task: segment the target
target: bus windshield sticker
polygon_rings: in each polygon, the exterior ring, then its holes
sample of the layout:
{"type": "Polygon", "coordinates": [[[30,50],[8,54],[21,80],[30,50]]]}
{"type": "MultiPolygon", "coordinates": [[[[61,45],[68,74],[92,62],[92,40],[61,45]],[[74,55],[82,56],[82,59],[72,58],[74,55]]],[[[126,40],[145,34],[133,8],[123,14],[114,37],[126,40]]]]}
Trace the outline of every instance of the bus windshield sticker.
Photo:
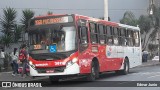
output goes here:
{"type": "Polygon", "coordinates": [[[41,49],[43,47],[40,45],[34,45],[34,49],[41,49]]]}
{"type": "Polygon", "coordinates": [[[50,45],[49,47],[49,51],[52,52],[52,53],[57,51],[57,47],[55,43],[54,45],[50,45]]]}

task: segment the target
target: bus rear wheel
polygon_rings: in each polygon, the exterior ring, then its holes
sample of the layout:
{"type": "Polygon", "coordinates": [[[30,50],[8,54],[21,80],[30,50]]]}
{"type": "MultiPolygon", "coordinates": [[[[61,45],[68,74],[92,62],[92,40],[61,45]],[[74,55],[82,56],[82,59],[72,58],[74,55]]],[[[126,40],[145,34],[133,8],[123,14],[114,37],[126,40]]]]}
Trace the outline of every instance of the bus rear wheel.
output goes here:
{"type": "Polygon", "coordinates": [[[98,65],[95,65],[97,64],[93,61],[91,65],[91,72],[87,77],[88,82],[89,81],[93,81],[100,76],[99,75],[98,65]]]}
{"type": "Polygon", "coordinates": [[[116,71],[117,74],[126,75],[129,73],[129,61],[127,60],[125,60],[124,64],[124,68],[125,69],[116,71]]]}

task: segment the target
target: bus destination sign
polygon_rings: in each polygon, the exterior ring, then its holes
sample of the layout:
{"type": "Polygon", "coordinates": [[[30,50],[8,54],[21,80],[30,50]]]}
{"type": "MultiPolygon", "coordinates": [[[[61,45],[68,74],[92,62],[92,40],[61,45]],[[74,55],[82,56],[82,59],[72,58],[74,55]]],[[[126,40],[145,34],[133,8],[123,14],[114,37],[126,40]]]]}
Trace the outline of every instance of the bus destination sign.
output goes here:
{"type": "Polygon", "coordinates": [[[54,18],[56,17],[48,18],[37,19],[34,21],[34,25],[44,25],[58,23],[62,23],[73,22],[73,20],[71,16],[67,16],[63,17],[58,17],[54,18]]]}

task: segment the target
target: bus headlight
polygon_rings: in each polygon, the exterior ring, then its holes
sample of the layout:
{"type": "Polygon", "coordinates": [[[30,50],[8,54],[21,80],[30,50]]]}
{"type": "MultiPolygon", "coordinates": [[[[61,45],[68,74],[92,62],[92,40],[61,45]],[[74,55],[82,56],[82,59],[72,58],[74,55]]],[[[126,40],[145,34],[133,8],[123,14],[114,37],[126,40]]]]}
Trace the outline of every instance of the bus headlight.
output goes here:
{"type": "Polygon", "coordinates": [[[78,59],[77,58],[73,58],[72,60],[67,62],[66,67],[69,67],[78,61],[78,59]]]}
{"type": "Polygon", "coordinates": [[[32,61],[29,61],[29,65],[34,69],[35,69],[35,66],[32,61]]]}
{"type": "Polygon", "coordinates": [[[29,64],[32,65],[33,65],[32,61],[29,61],[29,64]]]}
{"type": "Polygon", "coordinates": [[[75,63],[79,60],[77,58],[73,58],[72,63],[75,63]]]}

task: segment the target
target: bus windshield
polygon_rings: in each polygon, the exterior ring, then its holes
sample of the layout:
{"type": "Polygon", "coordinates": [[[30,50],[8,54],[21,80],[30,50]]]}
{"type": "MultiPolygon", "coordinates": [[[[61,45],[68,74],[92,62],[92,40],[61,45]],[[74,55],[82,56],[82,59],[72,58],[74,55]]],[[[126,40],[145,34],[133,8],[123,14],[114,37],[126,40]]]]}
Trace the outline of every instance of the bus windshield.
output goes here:
{"type": "Polygon", "coordinates": [[[66,27],[57,28],[59,29],[55,28],[38,28],[35,30],[30,30],[29,35],[29,43],[32,47],[32,50],[45,50],[50,49],[50,46],[53,46],[54,47],[54,51],[49,51],[52,52],[64,52],[68,51],[75,50],[76,46],[75,44],[76,40],[76,30],[74,26],[64,26],[66,27]]]}

